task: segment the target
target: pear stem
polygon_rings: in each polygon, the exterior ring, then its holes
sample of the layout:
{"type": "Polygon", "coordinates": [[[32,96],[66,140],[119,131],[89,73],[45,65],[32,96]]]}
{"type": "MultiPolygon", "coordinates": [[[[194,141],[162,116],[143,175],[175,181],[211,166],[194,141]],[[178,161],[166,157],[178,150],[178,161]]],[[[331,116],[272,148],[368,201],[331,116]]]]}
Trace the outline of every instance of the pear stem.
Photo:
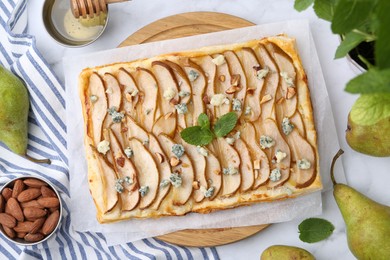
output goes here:
{"type": "Polygon", "coordinates": [[[331,171],[330,169],[331,178],[333,185],[336,185],[337,183],[334,176],[334,166],[337,160],[344,152],[341,148],[336,154],[333,159],[331,165],[331,171]]]}
{"type": "Polygon", "coordinates": [[[38,163],[51,164],[51,160],[49,159],[38,159],[28,156],[30,155],[25,154],[24,157],[29,160],[33,162],[38,163]]]}

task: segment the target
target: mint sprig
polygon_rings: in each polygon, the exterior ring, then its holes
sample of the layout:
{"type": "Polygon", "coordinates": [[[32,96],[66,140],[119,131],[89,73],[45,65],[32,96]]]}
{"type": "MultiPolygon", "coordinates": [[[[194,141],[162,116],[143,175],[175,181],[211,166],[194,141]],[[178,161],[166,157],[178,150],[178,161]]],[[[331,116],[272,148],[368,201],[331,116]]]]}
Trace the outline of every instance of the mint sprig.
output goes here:
{"type": "Polygon", "coordinates": [[[298,226],[298,227],[300,235],[299,237],[301,241],[309,243],[313,243],[321,241],[327,238],[333,233],[334,229],[334,227],[332,223],[324,219],[318,218],[309,218],[305,220],[298,226]]]}
{"type": "Polygon", "coordinates": [[[238,118],[235,112],[229,112],[218,119],[214,126],[212,132],[210,121],[208,117],[205,113],[201,113],[198,117],[198,125],[186,128],[180,132],[181,138],[186,142],[193,145],[199,146],[203,146],[208,144],[216,137],[223,137],[230,133],[233,130],[237,123],[238,118]]]}

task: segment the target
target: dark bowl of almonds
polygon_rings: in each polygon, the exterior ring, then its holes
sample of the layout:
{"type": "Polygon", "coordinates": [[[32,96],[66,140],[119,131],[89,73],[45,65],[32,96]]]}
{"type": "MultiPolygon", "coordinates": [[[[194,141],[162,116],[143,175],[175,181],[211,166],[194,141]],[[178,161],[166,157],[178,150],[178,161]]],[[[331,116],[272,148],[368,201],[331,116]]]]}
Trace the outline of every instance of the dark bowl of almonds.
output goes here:
{"type": "Polygon", "coordinates": [[[56,231],[59,228],[62,216],[62,204],[60,196],[52,184],[44,178],[40,177],[31,176],[29,177],[21,177],[13,179],[4,185],[0,190],[0,232],[11,241],[20,245],[33,245],[41,243],[51,237],[56,231]]]}

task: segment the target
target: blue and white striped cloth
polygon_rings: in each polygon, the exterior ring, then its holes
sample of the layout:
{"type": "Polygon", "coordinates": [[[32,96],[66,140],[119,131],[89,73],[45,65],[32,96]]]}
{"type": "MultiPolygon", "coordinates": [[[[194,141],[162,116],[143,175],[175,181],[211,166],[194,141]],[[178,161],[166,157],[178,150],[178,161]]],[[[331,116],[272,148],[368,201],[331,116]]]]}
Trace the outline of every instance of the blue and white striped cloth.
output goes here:
{"type": "Polygon", "coordinates": [[[0,0],[0,63],[24,80],[30,93],[29,136],[28,154],[37,158],[51,158],[52,165],[38,165],[12,153],[0,142],[0,185],[13,178],[26,174],[45,177],[55,185],[64,202],[64,214],[61,227],[55,235],[47,241],[37,246],[23,247],[15,245],[0,235],[0,259],[15,259],[19,258],[30,259],[148,259],[218,259],[216,248],[188,248],[169,244],[153,238],[111,247],[106,245],[105,238],[102,234],[89,232],[83,233],[73,231],[68,206],[70,200],[69,193],[69,179],[67,154],[65,110],[65,87],[54,74],[36,47],[34,37],[27,34],[27,0],[0,0]]]}

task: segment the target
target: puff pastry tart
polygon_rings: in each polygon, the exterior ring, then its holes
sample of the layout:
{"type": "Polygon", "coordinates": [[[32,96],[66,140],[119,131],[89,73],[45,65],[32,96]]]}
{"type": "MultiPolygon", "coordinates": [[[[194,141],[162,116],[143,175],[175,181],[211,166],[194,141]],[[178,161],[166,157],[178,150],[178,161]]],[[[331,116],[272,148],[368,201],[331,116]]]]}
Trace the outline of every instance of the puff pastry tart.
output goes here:
{"type": "Polygon", "coordinates": [[[197,50],[162,55],[151,58],[84,69],[79,78],[79,92],[83,111],[89,187],[97,210],[98,222],[105,223],[132,218],[147,218],[177,215],[183,215],[190,212],[206,213],[261,202],[279,200],[312,192],[322,188],[319,172],[319,162],[317,139],[309,90],[305,73],[295,46],[295,40],[284,35],[280,35],[237,44],[207,47],[197,50]],[[207,146],[197,146],[186,143],[180,136],[181,130],[198,124],[199,114],[206,113],[212,124],[228,112],[235,112],[239,120],[228,136],[216,138],[207,146]]]}

